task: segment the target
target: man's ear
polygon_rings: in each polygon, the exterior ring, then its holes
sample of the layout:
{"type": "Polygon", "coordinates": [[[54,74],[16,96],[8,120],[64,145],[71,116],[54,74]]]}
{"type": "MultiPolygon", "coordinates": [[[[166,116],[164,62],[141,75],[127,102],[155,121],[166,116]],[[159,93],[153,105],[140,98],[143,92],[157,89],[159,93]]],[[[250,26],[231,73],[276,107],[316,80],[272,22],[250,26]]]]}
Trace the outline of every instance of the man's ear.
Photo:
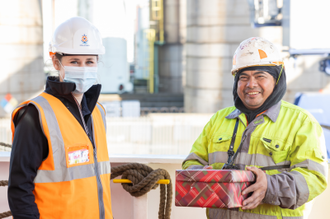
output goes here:
{"type": "Polygon", "coordinates": [[[54,56],[52,56],[52,59],[53,65],[56,70],[60,70],[59,60],[54,56]]]}

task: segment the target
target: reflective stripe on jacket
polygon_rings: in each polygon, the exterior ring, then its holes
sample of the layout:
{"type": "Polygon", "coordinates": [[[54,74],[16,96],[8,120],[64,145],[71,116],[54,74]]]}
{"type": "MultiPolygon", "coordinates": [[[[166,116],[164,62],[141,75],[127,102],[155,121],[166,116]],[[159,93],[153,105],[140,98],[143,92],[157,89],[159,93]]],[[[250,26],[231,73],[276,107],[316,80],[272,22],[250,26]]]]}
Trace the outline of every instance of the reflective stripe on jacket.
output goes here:
{"type": "Polygon", "coordinates": [[[192,168],[200,168],[206,165],[210,165],[215,169],[221,169],[228,157],[227,153],[232,137],[236,119],[240,119],[234,147],[234,151],[236,151],[241,141],[242,137],[246,135],[246,139],[243,144],[240,152],[235,161],[235,165],[243,169],[247,166],[253,166],[260,167],[282,165],[286,164],[291,166],[287,169],[266,170],[268,186],[266,194],[262,204],[251,210],[245,210],[208,209],[208,218],[213,219],[243,218],[242,219],[257,218],[263,214],[262,218],[277,219],[281,218],[290,219],[296,219],[305,218],[304,211],[309,202],[324,191],[327,185],[327,178],[328,168],[325,150],[325,144],[322,129],[315,119],[305,110],[284,101],[281,101],[256,118],[248,125],[245,115],[233,106],[219,111],[213,116],[205,127],[200,135],[193,145],[191,152],[183,163],[183,169],[192,168]]]}
{"type": "MultiPolygon", "coordinates": [[[[106,139],[106,134],[105,113],[103,107],[97,104],[92,113],[92,126],[94,142],[92,144],[85,131],[80,124],[65,106],[55,97],[46,93],[43,93],[30,101],[23,102],[12,114],[12,120],[20,109],[28,104],[33,104],[37,109],[39,113],[40,123],[43,131],[48,141],[49,153],[48,157],[43,161],[37,172],[36,178],[34,179],[35,189],[34,188],[35,201],[38,207],[41,218],[62,218],[60,219],[82,218],[95,219],[93,218],[108,219],[112,219],[110,184],[110,164],[108,154],[106,139]],[[79,160],[80,155],[84,155],[84,159],[79,160]]],[[[12,121],[12,129],[13,137],[15,130],[14,123],[12,121]]]]}

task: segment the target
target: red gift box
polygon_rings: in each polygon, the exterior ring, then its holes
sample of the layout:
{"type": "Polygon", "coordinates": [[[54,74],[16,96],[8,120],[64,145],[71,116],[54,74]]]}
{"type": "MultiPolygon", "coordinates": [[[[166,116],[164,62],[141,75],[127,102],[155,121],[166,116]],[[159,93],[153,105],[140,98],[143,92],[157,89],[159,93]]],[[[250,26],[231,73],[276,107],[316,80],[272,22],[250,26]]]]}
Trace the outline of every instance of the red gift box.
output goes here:
{"type": "Polygon", "coordinates": [[[247,187],[255,182],[255,176],[251,171],[237,170],[222,170],[204,169],[192,170],[176,170],[176,184],[175,205],[178,206],[199,207],[216,208],[233,208],[242,207],[242,203],[248,196],[248,194],[242,196],[241,192],[247,187]]]}

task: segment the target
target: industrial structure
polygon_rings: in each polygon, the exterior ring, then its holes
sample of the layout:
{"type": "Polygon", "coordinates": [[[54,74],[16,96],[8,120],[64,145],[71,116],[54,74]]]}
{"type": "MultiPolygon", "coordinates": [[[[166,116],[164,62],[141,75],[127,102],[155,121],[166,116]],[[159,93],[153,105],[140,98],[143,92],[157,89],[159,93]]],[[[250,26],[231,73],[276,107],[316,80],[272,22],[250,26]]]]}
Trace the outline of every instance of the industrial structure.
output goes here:
{"type": "MultiPolygon", "coordinates": [[[[0,83],[0,101],[5,101],[6,95],[10,95],[16,99],[16,104],[11,107],[15,107],[17,103],[36,95],[43,89],[45,82],[45,75],[43,71],[43,34],[42,13],[40,1],[34,0],[28,1],[1,1],[0,14],[0,51],[2,51],[0,56],[2,69],[0,83]]],[[[1,103],[0,112],[0,116],[4,116],[10,114],[1,103]]]]}
{"type": "MultiPolygon", "coordinates": [[[[149,73],[155,75],[145,78],[155,87],[148,92],[183,93],[184,97],[185,112],[213,113],[220,109],[234,104],[231,98],[233,78],[230,73],[234,51],[238,44],[245,39],[254,36],[261,36],[273,42],[281,50],[286,68],[288,83],[288,88],[285,100],[293,102],[297,92],[310,91],[308,92],[328,91],[330,79],[319,71],[319,61],[323,61],[321,70],[325,71],[328,60],[323,57],[328,55],[330,46],[327,37],[327,30],[322,24],[329,2],[320,0],[314,1],[282,0],[260,1],[245,0],[223,1],[179,0],[181,1],[167,0],[163,2],[150,0],[150,14],[149,33],[155,34],[155,38],[146,38],[149,42],[149,49],[154,55],[149,54],[149,73]],[[161,11],[158,20],[151,16],[157,10],[161,11]],[[163,41],[158,38],[164,34],[163,41]],[[304,11],[308,11],[309,16],[305,15],[304,11]],[[299,10],[303,7],[307,10],[299,10]]],[[[136,63],[138,69],[140,64],[136,63]]]]}
{"type": "MultiPolygon", "coordinates": [[[[243,40],[252,36],[261,36],[275,43],[282,52],[287,72],[288,88],[285,100],[293,102],[297,92],[321,90],[325,92],[329,90],[330,78],[318,70],[329,72],[329,58],[324,57],[330,54],[326,28],[322,24],[322,16],[330,4],[326,1],[318,0],[314,1],[284,0],[258,1],[246,0],[220,1],[182,0],[153,0],[136,3],[136,12],[134,36],[125,29],[131,25],[124,16],[128,16],[127,7],[131,2],[127,0],[113,2],[86,0],[77,0],[68,2],[63,0],[53,1],[30,0],[21,2],[17,0],[8,2],[0,10],[1,27],[0,45],[2,51],[10,51],[2,54],[5,67],[2,76],[2,87],[0,91],[0,99],[3,100],[9,93],[18,102],[28,99],[43,89],[45,78],[44,71],[49,73],[49,59],[46,52],[50,34],[58,23],[71,16],[83,16],[98,25],[104,37],[104,42],[108,52],[101,59],[99,78],[103,86],[102,93],[128,93],[132,92],[150,94],[164,93],[184,96],[184,112],[213,113],[222,108],[232,105],[231,95],[233,78],[230,74],[232,56],[237,45],[243,40]],[[129,65],[127,48],[134,47],[134,60],[129,65]],[[308,18],[300,8],[308,9],[308,18]],[[44,56],[42,50],[44,44],[44,56]]],[[[0,112],[1,117],[7,114],[3,103],[0,112]]]]}
{"type": "MultiPolygon", "coordinates": [[[[116,116],[107,118],[108,124],[107,138],[111,164],[115,166],[123,163],[144,162],[155,168],[166,168],[174,177],[174,170],[181,168],[181,164],[202,129],[214,112],[233,104],[232,95],[233,78],[230,73],[234,51],[242,40],[255,36],[261,36],[273,42],[282,52],[286,70],[288,87],[285,100],[293,103],[298,92],[314,92],[301,98],[301,104],[309,105],[302,99],[307,97],[317,100],[312,96],[317,92],[330,92],[330,41],[324,19],[330,4],[328,0],[171,0],[149,0],[134,2],[138,0],[118,0],[114,1],[102,0],[0,0],[0,48],[2,65],[0,95],[0,117],[9,116],[11,110],[18,103],[37,95],[44,89],[46,73],[57,74],[48,67],[49,60],[47,52],[50,36],[56,26],[69,17],[79,15],[93,22],[101,31],[108,52],[101,58],[99,79],[103,86],[101,101],[119,101],[140,100],[142,109],[172,106],[181,114],[154,114],[137,118],[120,118],[116,116]],[[134,30],[130,36],[125,30],[129,24],[125,18],[128,14],[126,5],[137,4],[134,30]],[[128,51],[131,46],[135,57],[130,64],[128,51]],[[184,113],[180,110],[184,103],[184,113]],[[129,73],[129,63],[132,67],[129,73]]],[[[113,203],[115,218],[132,218],[137,219],[156,218],[159,192],[152,192],[140,198],[133,198],[118,186],[111,184],[113,200],[122,199],[113,203]]],[[[329,187],[324,194],[315,201],[310,218],[324,218],[328,215],[327,202],[330,191],[329,187]]],[[[174,208],[171,218],[205,218],[204,209],[174,208]]],[[[0,118],[0,141],[9,144],[11,140],[10,119],[0,118]]],[[[8,178],[10,152],[0,152],[0,180],[8,178]]],[[[0,213],[9,210],[6,197],[6,188],[2,187],[0,191],[0,213]]],[[[318,109],[317,114],[322,119],[325,113],[318,109]]],[[[325,135],[330,137],[330,131],[325,131],[325,135]]],[[[117,111],[112,114],[120,115],[117,111]]]]}

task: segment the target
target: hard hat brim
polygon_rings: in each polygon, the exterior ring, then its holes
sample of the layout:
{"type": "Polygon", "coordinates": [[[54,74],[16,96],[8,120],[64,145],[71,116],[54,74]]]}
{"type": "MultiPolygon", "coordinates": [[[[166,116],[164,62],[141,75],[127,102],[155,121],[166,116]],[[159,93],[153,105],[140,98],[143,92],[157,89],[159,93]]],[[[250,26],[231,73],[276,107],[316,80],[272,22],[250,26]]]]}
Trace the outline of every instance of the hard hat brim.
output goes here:
{"type": "Polygon", "coordinates": [[[274,62],[266,64],[261,64],[263,63],[258,64],[254,64],[242,66],[238,68],[235,68],[231,70],[232,75],[234,76],[238,73],[237,72],[245,68],[259,66],[277,66],[284,65],[284,63],[282,62],[277,61],[275,62],[274,62]]]}
{"type": "Polygon", "coordinates": [[[57,48],[55,46],[53,52],[56,53],[68,54],[79,55],[100,55],[105,54],[105,49],[104,47],[99,49],[89,49],[88,52],[84,51],[80,52],[76,49],[60,48],[62,47],[57,48]]]}

